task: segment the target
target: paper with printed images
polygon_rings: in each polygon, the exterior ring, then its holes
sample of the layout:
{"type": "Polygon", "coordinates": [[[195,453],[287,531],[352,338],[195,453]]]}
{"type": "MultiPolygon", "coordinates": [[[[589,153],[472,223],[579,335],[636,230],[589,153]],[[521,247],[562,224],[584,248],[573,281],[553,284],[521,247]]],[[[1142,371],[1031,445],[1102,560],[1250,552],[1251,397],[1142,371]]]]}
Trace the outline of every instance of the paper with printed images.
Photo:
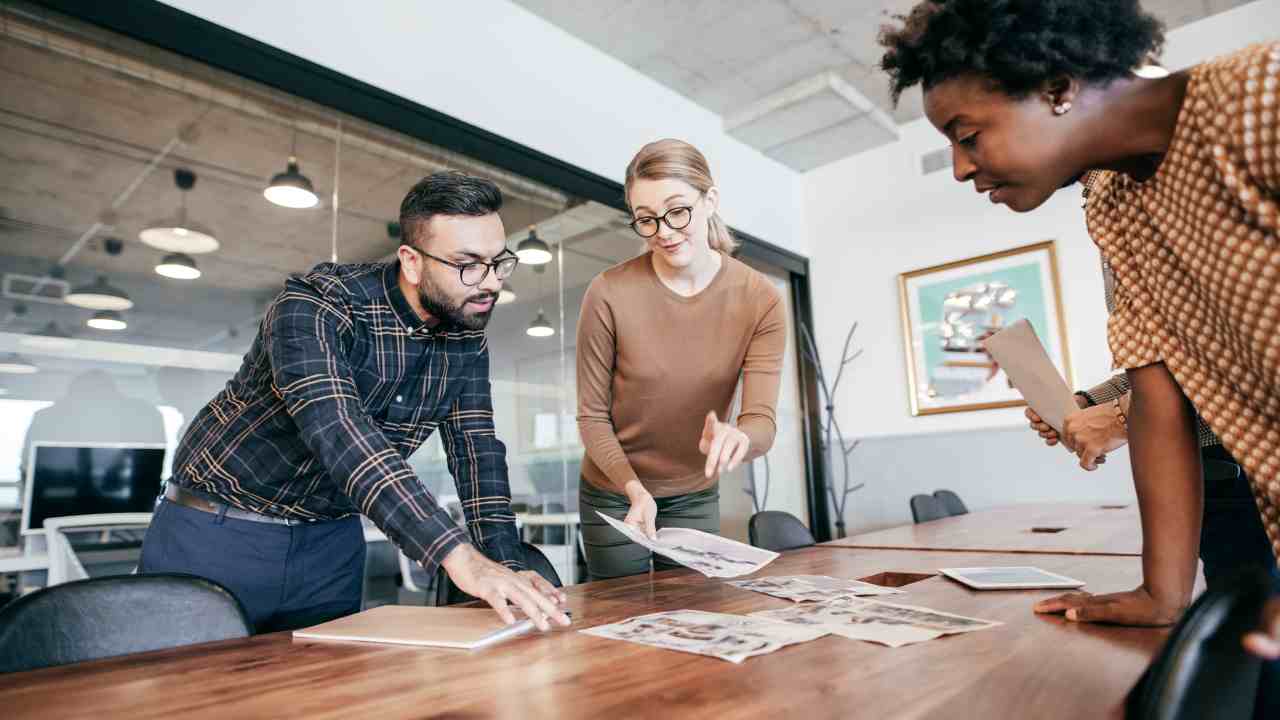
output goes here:
{"type": "Polygon", "coordinates": [[[855,580],[816,575],[798,575],[794,576],[775,576],[726,582],[736,587],[798,602],[822,602],[843,596],[873,596],[901,594],[901,590],[876,585],[855,580]]]}
{"type": "Polygon", "coordinates": [[[933,639],[944,635],[970,632],[998,626],[1003,623],[961,616],[920,607],[888,603],[845,596],[814,604],[800,604],[786,608],[756,612],[750,616],[824,629],[844,637],[897,647],[933,639]]]}
{"type": "Polygon", "coordinates": [[[637,529],[602,513],[596,513],[610,525],[631,540],[678,563],[696,570],[709,577],[737,577],[755,572],[774,560],[779,554],[705,532],[686,528],[664,528],[658,531],[656,541],[650,539],[637,529]]]}
{"type": "Polygon", "coordinates": [[[771,653],[788,645],[815,640],[828,634],[829,628],[776,622],[771,620],[738,615],[689,610],[677,610],[634,617],[615,623],[582,630],[582,633],[610,639],[622,640],[675,651],[711,656],[739,664],[750,657],[771,653]]]}

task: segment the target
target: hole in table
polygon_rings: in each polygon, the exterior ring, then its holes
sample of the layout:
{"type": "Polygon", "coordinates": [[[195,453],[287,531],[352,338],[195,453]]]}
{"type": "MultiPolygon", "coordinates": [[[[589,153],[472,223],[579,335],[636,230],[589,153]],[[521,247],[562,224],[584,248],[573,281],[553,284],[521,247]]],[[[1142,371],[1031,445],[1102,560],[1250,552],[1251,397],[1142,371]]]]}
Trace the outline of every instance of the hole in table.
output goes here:
{"type": "Polygon", "coordinates": [[[882,572],[865,577],[859,578],[860,581],[885,587],[898,588],[928,579],[935,576],[935,574],[902,572],[882,572]]]}
{"type": "Polygon", "coordinates": [[[1029,530],[1033,533],[1048,534],[1058,533],[1068,529],[1064,527],[1034,527],[1029,530]]]}

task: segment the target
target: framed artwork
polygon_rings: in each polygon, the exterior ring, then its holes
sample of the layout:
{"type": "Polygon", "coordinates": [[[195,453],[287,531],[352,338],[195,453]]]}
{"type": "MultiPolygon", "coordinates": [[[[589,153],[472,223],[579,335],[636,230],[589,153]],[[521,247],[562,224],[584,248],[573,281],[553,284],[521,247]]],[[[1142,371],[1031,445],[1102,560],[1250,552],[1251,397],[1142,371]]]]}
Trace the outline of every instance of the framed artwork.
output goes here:
{"type": "Polygon", "coordinates": [[[1073,388],[1074,382],[1070,364],[1054,242],[1048,241],[904,273],[899,276],[901,317],[907,363],[910,407],[913,416],[1021,406],[1026,403],[981,346],[983,338],[1024,317],[1032,325],[1052,361],[1073,388]]]}

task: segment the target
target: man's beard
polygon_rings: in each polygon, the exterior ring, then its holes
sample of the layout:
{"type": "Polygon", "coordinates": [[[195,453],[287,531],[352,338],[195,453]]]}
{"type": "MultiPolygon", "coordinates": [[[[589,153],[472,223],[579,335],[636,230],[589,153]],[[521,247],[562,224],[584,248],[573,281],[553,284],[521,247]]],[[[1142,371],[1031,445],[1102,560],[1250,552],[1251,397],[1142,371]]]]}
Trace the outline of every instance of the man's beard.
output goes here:
{"type": "Polygon", "coordinates": [[[494,305],[490,305],[489,310],[467,314],[464,310],[466,303],[470,300],[494,297],[492,293],[481,291],[470,293],[454,303],[431,281],[430,276],[424,274],[422,281],[418,286],[419,299],[425,311],[432,316],[445,323],[457,325],[469,330],[481,330],[485,328],[491,316],[494,305]]]}

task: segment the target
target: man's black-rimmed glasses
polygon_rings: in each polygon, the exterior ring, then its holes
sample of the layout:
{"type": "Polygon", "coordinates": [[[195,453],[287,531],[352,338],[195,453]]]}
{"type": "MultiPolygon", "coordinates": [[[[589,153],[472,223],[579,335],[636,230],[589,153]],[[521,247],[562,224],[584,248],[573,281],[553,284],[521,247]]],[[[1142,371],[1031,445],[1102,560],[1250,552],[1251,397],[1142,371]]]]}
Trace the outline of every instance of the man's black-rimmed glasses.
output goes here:
{"type": "Polygon", "coordinates": [[[505,281],[514,271],[519,263],[519,257],[506,251],[490,262],[455,263],[433,255],[422,250],[412,245],[406,245],[418,253],[436,261],[454,268],[458,270],[462,284],[468,286],[476,286],[482,284],[492,269],[499,281],[505,281]]]}

